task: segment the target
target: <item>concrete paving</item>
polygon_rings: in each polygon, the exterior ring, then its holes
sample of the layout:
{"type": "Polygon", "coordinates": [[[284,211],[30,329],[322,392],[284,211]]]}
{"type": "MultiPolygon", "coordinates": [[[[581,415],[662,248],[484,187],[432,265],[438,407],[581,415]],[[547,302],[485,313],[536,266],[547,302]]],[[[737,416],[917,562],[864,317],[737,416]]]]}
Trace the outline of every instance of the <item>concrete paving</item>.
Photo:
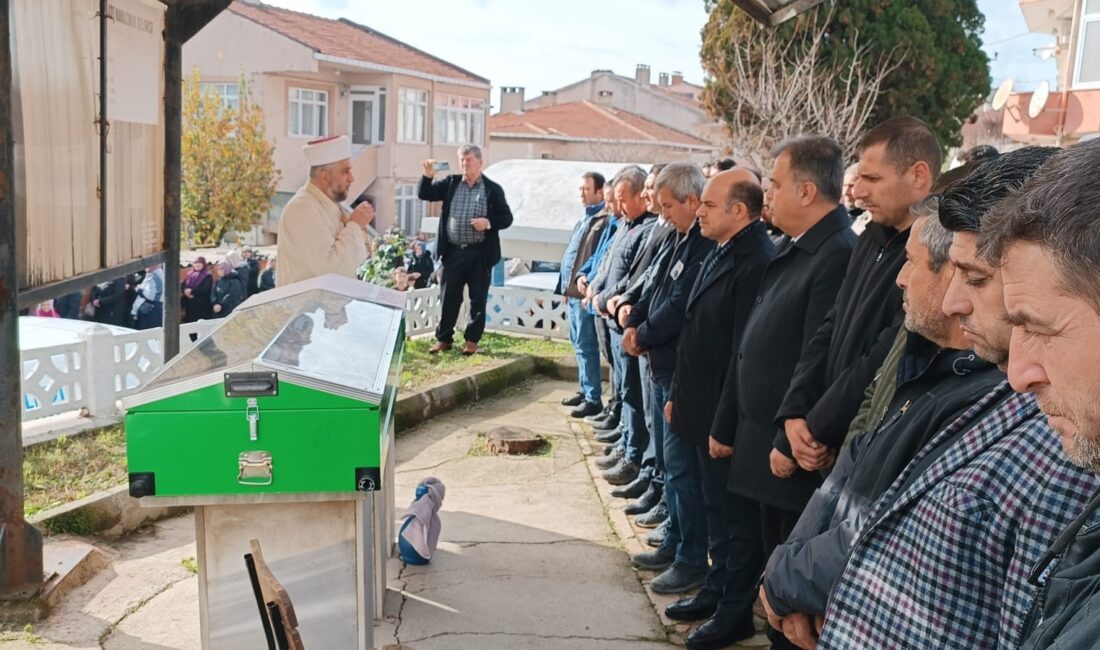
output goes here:
{"type": "MultiPolygon", "coordinates": [[[[669,647],[669,635],[633,568],[589,472],[585,432],[572,428],[558,400],[574,390],[569,382],[535,381],[517,386],[498,397],[434,419],[399,438],[396,495],[399,510],[409,503],[418,480],[435,475],[447,485],[441,545],[430,566],[407,567],[392,559],[385,619],[376,627],[376,645],[420,649],[652,649],[669,647]],[[552,443],[551,453],[530,457],[501,457],[478,455],[478,435],[502,425],[524,427],[546,436],[552,443]]],[[[97,542],[114,556],[111,566],[69,596],[48,620],[31,629],[0,635],[0,648],[141,650],[199,648],[197,579],[182,561],[195,555],[192,517],[186,516],[160,522],[120,542],[97,542]]]]}

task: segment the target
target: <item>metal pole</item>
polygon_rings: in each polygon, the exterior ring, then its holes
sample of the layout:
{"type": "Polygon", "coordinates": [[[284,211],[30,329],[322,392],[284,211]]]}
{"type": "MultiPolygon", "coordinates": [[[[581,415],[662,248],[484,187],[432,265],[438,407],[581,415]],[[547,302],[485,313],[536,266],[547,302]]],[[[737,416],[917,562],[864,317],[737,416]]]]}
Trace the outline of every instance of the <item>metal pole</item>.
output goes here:
{"type": "Polygon", "coordinates": [[[108,160],[107,155],[109,128],[107,109],[108,75],[107,25],[108,19],[107,12],[108,4],[107,0],[100,0],[99,13],[100,51],[99,53],[100,101],[98,122],[100,139],[99,164],[100,168],[99,187],[99,222],[100,226],[99,239],[99,266],[102,270],[108,267],[108,205],[107,201],[108,193],[108,160]]]}
{"type": "Polygon", "coordinates": [[[165,82],[164,105],[165,131],[164,186],[164,249],[168,252],[165,265],[164,314],[164,358],[166,362],[179,353],[180,297],[180,284],[177,277],[180,264],[180,246],[181,215],[180,206],[182,146],[182,45],[184,41],[181,31],[184,16],[176,6],[170,6],[165,17],[165,57],[164,66],[165,82]]]}
{"type": "Polygon", "coordinates": [[[24,520],[23,463],[21,420],[21,365],[18,341],[17,272],[15,248],[20,246],[16,233],[16,212],[14,202],[14,132],[12,118],[12,61],[9,0],[0,0],[0,240],[11,244],[0,246],[0,599],[25,599],[35,596],[43,583],[42,538],[38,531],[24,520]]]}

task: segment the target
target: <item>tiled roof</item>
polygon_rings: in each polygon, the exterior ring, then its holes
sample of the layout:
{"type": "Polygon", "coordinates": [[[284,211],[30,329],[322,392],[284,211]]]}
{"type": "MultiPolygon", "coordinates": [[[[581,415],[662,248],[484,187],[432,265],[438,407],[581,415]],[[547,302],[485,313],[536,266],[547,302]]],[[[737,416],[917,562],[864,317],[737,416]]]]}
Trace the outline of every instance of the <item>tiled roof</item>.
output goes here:
{"type": "Polygon", "coordinates": [[[585,100],[535,109],[519,113],[503,113],[491,116],[489,122],[490,135],[510,134],[519,135],[552,136],[565,138],[668,142],[689,146],[710,147],[709,143],[689,134],[663,126],[632,113],[594,104],[585,100]]]}
{"type": "Polygon", "coordinates": [[[387,66],[420,73],[472,82],[488,84],[488,79],[484,78],[367,27],[345,19],[335,20],[280,8],[264,4],[238,1],[229,6],[231,11],[302,44],[321,54],[345,58],[367,63],[387,66]]]}

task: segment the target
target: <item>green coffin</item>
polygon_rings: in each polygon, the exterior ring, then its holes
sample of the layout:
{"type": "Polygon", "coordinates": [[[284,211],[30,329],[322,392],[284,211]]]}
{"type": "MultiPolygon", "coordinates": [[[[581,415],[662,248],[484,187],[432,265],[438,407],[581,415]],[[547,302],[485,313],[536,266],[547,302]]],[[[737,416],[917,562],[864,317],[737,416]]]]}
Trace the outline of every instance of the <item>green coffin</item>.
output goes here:
{"type": "Polygon", "coordinates": [[[124,401],[131,496],[146,497],[334,493],[379,490],[404,344],[404,295],[338,276],[330,275],[253,296],[194,347],[172,360],[142,391],[124,401]]]}

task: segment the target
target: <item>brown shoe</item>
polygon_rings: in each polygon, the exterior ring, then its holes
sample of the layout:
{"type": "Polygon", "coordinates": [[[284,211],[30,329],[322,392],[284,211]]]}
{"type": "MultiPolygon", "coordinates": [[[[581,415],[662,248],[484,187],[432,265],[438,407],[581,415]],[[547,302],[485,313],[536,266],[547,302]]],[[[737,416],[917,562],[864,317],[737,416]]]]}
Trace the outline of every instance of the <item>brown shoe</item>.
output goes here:
{"type": "Polygon", "coordinates": [[[478,352],[478,346],[475,342],[467,341],[461,353],[466,356],[470,356],[478,352]]]}
{"type": "Polygon", "coordinates": [[[429,350],[429,354],[436,354],[440,352],[449,350],[453,347],[451,343],[441,341],[437,341],[429,350]]]}

